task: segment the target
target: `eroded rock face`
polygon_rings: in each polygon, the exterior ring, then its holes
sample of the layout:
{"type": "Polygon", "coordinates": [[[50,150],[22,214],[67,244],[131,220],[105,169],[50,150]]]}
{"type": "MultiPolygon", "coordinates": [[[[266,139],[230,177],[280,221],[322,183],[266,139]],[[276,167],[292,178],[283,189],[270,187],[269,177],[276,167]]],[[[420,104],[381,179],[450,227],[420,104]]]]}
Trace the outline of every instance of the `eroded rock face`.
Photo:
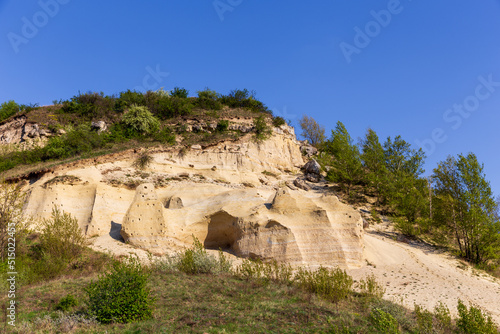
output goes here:
{"type": "Polygon", "coordinates": [[[135,196],[123,220],[121,231],[121,236],[128,242],[136,246],[144,248],[158,248],[163,238],[167,233],[166,224],[163,214],[163,206],[159,200],[153,184],[144,184],[137,187],[135,196]]]}
{"type": "Polygon", "coordinates": [[[181,159],[177,153],[154,153],[154,161],[147,171],[135,171],[130,160],[109,162],[66,169],[45,175],[27,187],[31,193],[25,212],[38,217],[49,218],[52,206],[57,206],[77,217],[81,230],[89,236],[110,236],[116,241],[122,239],[132,245],[158,253],[177,251],[190,246],[195,236],[207,248],[224,250],[241,257],[285,261],[293,265],[354,267],[362,265],[362,218],[351,207],[341,204],[335,196],[321,193],[322,187],[309,187],[306,182],[296,176],[300,167],[304,165],[298,143],[287,135],[278,134],[261,144],[252,141],[222,143],[215,147],[189,151],[181,159]],[[132,190],[128,185],[132,177],[145,183],[132,190]],[[57,183],[62,176],[79,182],[57,183]],[[273,177],[262,171],[274,171],[273,177]],[[285,172],[289,168],[295,172],[285,172]]]}

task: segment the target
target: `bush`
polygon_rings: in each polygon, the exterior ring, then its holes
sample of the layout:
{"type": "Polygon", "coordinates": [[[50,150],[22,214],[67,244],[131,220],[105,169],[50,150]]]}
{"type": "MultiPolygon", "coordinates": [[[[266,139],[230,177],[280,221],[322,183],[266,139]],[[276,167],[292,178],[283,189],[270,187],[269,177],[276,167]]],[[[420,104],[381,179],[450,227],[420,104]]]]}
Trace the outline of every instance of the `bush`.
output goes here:
{"type": "Polygon", "coordinates": [[[168,144],[172,145],[176,143],[176,138],[175,134],[170,128],[166,127],[161,130],[161,131],[154,133],[152,137],[154,140],[159,142],[163,144],[168,144]]]}
{"type": "Polygon", "coordinates": [[[146,102],[145,96],[143,93],[135,91],[128,90],[124,92],[121,92],[119,97],[116,101],[115,106],[115,110],[119,111],[123,111],[129,107],[133,106],[131,105],[145,106],[146,102]]]}
{"type": "Polygon", "coordinates": [[[55,206],[52,210],[51,219],[43,219],[42,224],[42,232],[40,236],[40,245],[44,253],[51,255],[54,258],[58,258],[63,261],[68,262],[76,258],[81,254],[86,242],[86,240],[79,227],[77,219],[73,217],[68,213],[61,211],[55,206]]]}
{"type": "Polygon", "coordinates": [[[344,271],[339,268],[331,269],[321,267],[313,272],[300,268],[296,276],[296,279],[300,286],[311,292],[315,293],[335,303],[347,298],[352,291],[353,279],[344,271]]]}
{"type": "Polygon", "coordinates": [[[202,109],[211,110],[218,110],[222,109],[222,105],[219,101],[217,92],[206,88],[206,89],[202,91],[198,91],[198,97],[196,101],[197,106],[202,109]]]}
{"type": "Polygon", "coordinates": [[[425,334],[428,333],[430,334],[435,332],[433,325],[433,314],[429,311],[416,304],[415,303],[414,308],[415,314],[417,322],[419,333],[425,334]]]}
{"type": "Polygon", "coordinates": [[[160,124],[159,122],[147,108],[143,106],[132,105],[129,109],[123,116],[122,121],[125,126],[129,128],[133,131],[139,134],[144,135],[148,135],[158,131],[160,124]]]}
{"type": "Polygon", "coordinates": [[[497,334],[498,332],[493,322],[491,317],[483,313],[480,308],[472,305],[471,304],[468,310],[467,307],[459,298],[457,308],[459,317],[457,321],[457,326],[460,333],[465,333],[469,334],[475,333],[490,334],[497,334]]]}
{"type": "Polygon", "coordinates": [[[435,305],[434,310],[434,315],[436,322],[436,328],[442,331],[443,332],[447,331],[451,331],[452,325],[451,317],[450,312],[447,306],[440,301],[435,305]]]}
{"type": "Polygon", "coordinates": [[[90,312],[96,317],[97,321],[104,323],[116,322],[123,323],[127,323],[151,318],[154,300],[147,285],[149,274],[141,265],[137,258],[130,257],[127,261],[123,262],[115,261],[112,265],[110,271],[100,276],[96,282],[92,282],[87,286],[85,290],[88,295],[88,304],[90,312]]]}
{"type": "Polygon", "coordinates": [[[232,264],[225,256],[222,251],[219,251],[218,259],[207,253],[200,241],[195,237],[193,236],[194,243],[192,247],[176,254],[173,256],[168,256],[156,262],[155,267],[158,270],[162,272],[168,272],[179,271],[190,275],[199,274],[209,274],[232,273],[232,264]]]}
{"type": "Polygon", "coordinates": [[[395,334],[400,333],[399,331],[398,324],[395,318],[390,314],[385,312],[378,308],[376,308],[371,311],[370,316],[370,321],[377,330],[382,333],[387,334],[395,334]]]}
{"type": "Polygon", "coordinates": [[[216,130],[220,132],[223,132],[228,130],[229,125],[229,121],[227,120],[222,120],[218,122],[216,130]]]}
{"type": "Polygon", "coordinates": [[[285,124],[286,124],[286,122],[284,118],[280,116],[275,116],[277,117],[274,117],[272,122],[274,127],[279,127],[285,124]]]}
{"type": "Polygon", "coordinates": [[[283,263],[279,263],[275,260],[271,261],[273,262],[264,263],[259,259],[255,260],[249,259],[245,259],[236,269],[236,274],[241,277],[245,279],[254,279],[261,280],[266,283],[269,283],[270,281],[274,281],[286,284],[291,284],[293,280],[293,271],[290,265],[283,263]]]}
{"type": "Polygon", "coordinates": [[[271,130],[267,125],[265,117],[261,115],[261,116],[254,118],[253,123],[254,123],[255,133],[255,138],[258,140],[264,140],[268,138],[271,134],[271,130]]]}
{"type": "Polygon", "coordinates": [[[372,274],[368,276],[364,279],[361,279],[358,285],[359,289],[360,289],[362,294],[378,298],[382,298],[385,292],[385,290],[383,286],[378,283],[373,273],[372,274]]]}
{"type": "Polygon", "coordinates": [[[77,305],[78,304],[76,299],[72,294],[68,294],[68,295],[62,298],[55,307],[56,310],[64,311],[64,312],[77,305]]]}
{"type": "Polygon", "coordinates": [[[148,151],[143,151],[139,156],[134,162],[132,166],[138,169],[140,169],[142,170],[149,166],[154,159],[153,158],[149,153],[148,151]]]}
{"type": "Polygon", "coordinates": [[[20,111],[20,107],[15,101],[11,100],[10,101],[2,103],[0,106],[0,122],[14,115],[20,111]]]}
{"type": "Polygon", "coordinates": [[[183,98],[187,98],[189,93],[189,91],[183,88],[178,87],[174,87],[174,89],[170,91],[170,95],[173,97],[183,98]]]}

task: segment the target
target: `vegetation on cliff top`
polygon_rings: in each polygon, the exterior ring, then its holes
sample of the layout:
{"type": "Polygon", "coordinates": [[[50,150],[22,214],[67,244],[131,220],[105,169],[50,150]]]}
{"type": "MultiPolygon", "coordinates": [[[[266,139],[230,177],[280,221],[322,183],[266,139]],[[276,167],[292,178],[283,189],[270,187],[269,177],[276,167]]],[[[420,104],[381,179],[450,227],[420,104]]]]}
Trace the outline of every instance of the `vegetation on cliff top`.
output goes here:
{"type": "Polygon", "coordinates": [[[21,165],[29,165],[47,161],[52,161],[80,156],[87,157],[131,147],[138,144],[142,146],[165,144],[170,145],[175,143],[176,134],[182,134],[185,143],[210,143],[226,138],[236,138],[242,134],[237,131],[228,131],[229,123],[219,118],[244,117],[255,118],[255,137],[259,140],[266,138],[270,134],[267,119],[271,118],[273,126],[280,126],[286,122],[282,117],[272,117],[271,111],[260,101],[255,98],[255,93],[247,90],[234,90],[225,96],[207,88],[198,92],[196,97],[188,97],[189,92],[183,88],[176,87],[170,93],[162,89],[143,93],[128,90],[115,96],[107,96],[102,93],[91,92],[79,94],[68,100],[54,101],[54,105],[46,107],[20,106],[13,101],[5,102],[0,108],[0,122],[16,116],[26,116],[29,122],[34,122],[54,133],[61,132],[62,135],[52,136],[44,147],[36,147],[30,150],[8,152],[0,157],[0,173],[21,165]],[[214,122],[218,125],[213,132],[186,133],[186,118],[192,118],[206,122],[214,122]],[[91,122],[102,121],[107,123],[108,131],[100,132],[92,128],[91,122]]]}

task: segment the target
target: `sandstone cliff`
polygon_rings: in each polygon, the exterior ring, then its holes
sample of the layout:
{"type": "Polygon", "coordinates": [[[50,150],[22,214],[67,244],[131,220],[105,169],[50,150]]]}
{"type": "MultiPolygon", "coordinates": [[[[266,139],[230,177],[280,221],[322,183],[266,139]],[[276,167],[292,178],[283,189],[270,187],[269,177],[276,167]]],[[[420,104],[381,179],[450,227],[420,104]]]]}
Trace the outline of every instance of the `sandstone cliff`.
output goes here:
{"type": "Polygon", "coordinates": [[[275,129],[270,139],[256,143],[249,134],[238,141],[225,141],[209,147],[194,145],[188,150],[177,147],[159,148],[149,151],[154,160],[144,171],[130,167],[137,154],[129,152],[108,159],[58,168],[27,186],[30,195],[26,213],[41,217],[49,217],[53,206],[59,206],[76,217],[83,232],[89,237],[100,236],[123,240],[130,244],[159,254],[178,250],[191,244],[194,236],[204,243],[206,248],[222,249],[237,256],[285,261],[294,265],[358,267],[362,265],[363,243],[362,220],[358,212],[343,204],[321,184],[307,182],[299,168],[306,162],[291,127],[284,126],[275,129]],[[305,191],[292,186],[293,180],[303,177],[300,181],[313,190],[305,191]]]}

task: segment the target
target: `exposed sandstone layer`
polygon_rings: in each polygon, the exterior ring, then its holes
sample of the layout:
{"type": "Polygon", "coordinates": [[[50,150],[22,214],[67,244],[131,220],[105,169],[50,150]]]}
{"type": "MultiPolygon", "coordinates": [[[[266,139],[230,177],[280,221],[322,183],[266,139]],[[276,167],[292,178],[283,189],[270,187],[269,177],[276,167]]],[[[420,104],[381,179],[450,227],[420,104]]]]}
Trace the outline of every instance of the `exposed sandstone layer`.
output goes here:
{"type": "Polygon", "coordinates": [[[129,156],[102,163],[80,165],[45,175],[28,186],[31,195],[25,212],[47,219],[55,205],[77,217],[81,228],[89,237],[108,235],[115,239],[122,239],[135,246],[157,253],[171,252],[189,246],[195,236],[209,249],[222,249],[237,256],[285,261],[293,265],[358,267],[362,265],[363,244],[362,219],[358,213],[319,186],[309,184],[310,191],[286,187],[301,174],[300,169],[305,162],[292,132],[284,128],[276,129],[271,139],[259,143],[252,140],[250,135],[237,142],[222,142],[215,146],[188,150],[173,148],[158,149],[152,152],[153,162],[144,172],[131,167],[133,159],[129,156]]]}

